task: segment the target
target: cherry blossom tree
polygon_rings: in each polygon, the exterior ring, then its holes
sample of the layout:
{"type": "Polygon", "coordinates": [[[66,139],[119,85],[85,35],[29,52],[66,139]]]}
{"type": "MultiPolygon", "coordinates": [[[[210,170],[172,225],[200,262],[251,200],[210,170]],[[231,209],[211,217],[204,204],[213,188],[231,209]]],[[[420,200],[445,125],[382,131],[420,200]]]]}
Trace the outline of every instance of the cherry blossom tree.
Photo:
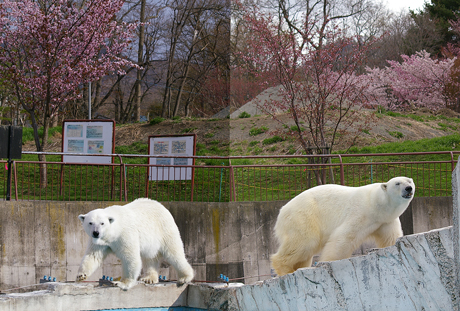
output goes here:
{"type": "Polygon", "coordinates": [[[113,18],[123,4],[123,0],[85,0],[81,6],[70,0],[49,0],[36,2],[31,0],[19,1],[4,0],[0,4],[0,64],[0,73],[10,77],[8,83],[22,106],[29,114],[35,134],[35,143],[38,151],[43,151],[46,143],[50,119],[59,112],[60,107],[66,102],[82,96],[77,90],[82,83],[96,80],[109,72],[123,72],[124,67],[135,66],[131,62],[120,57],[121,52],[129,45],[129,38],[136,25],[117,24],[113,18]],[[39,124],[44,126],[44,135],[41,143],[39,140],[37,130],[39,124]]]}
{"type": "MultiPolygon", "coordinates": [[[[129,39],[136,25],[118,24],[114,18],[123,4],[123,0],[88,0],[80,2],[69,0],[25,0],[21,1],[3,0],[0,4],[0,75],[9,77],[7,85],[14,94],[17,101],[28,113],[32,124],[37,152],[45,150],[51,118],[56,115],[64,104],[81,96],[78,90],[82,83],[96,80],[109,72],[123,72],[123,68],[136,65],[120,56],[130,43],[129,39]],[[43,135],[41,143],[38,134],[38,125],[43,125],[43,135]]],[[[42,161],[45,157],[39,157],[42,161]]]]}
{"type": "MultiPolygon", "coordinates": [[[[367,100],[365,93],[367,83],[357,74],[367,56],[368,49],[375,40],[360,42],[360,37],[346,37],[334,21],[325,16],[315,19],[315,15],[303,17],[304,23],[286,24],[276,16],[259,9],[255,8],[245,13],[246,27],[253,37],[249,43],[250,47],[248,53],[239,56],[246,60],[248,70],[256,77],[267,78],[258,80],[267,87],[280,85],[278,94],[263,102],[258,102],[259,107],[285,126],[283,134],[297,138],[306,154],[321,154],[327,149],[332,150],[337,140],[342,134],[354,132],[358,136],[369,124],[370,118],[360,113],[367,100]],[[287,120],[280,117],[280,113],[287,113],[291,117],[287,120]]],[[[318,171],[314,171],[318,185],[325,182],[325,176],[318,171]]],[[[317,159],[324,164],[329,158],[317,159]]]]}
{"type": "Polygon", "coordinates": [[[421,51],[411,56],[402,55],[402,63],[395,61],[388,61],[388,66],[382,69],[378,68],[368,69],[368,75],[369,79],[372,83],[368,89],[368,94],[377,104],[390,110],[401,109],[406,109],[410,106],[421,107],[426,107],[434,111],[451,105],[455,98],[449,90],[452,85],[452,70],[456,61],[456,57],[449,58],[441,60],[433,59],[427,51],[421,51]]]}

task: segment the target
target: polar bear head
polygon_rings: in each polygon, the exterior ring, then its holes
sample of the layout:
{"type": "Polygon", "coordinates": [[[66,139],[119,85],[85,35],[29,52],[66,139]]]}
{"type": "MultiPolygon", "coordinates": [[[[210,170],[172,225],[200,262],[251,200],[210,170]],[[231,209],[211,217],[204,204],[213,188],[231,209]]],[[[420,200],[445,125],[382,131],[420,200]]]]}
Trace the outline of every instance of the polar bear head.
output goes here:
{"type": "Polygon", "coordinates": [[[101,209],[96,209],[84,215],[79,215],[80,220],[86,233],[91,237],[94,244],[101,245],[107,245],[107,244],[111,238],[112,233],[110,231],[110,226],[114,223],[115,219],[114,217],[109,215],[105,210],[101,209]]]}
{"type": "Polygon", "coordinates": [[[395,177],[391,179],[386,183],[382,183],[381,186],[384,191],[389,194],[389,196],[396,199],[407,200],[410,202],[414,196],[415,192],[415,187],[414,183],[412,179],[407,177],[395,177]]]}

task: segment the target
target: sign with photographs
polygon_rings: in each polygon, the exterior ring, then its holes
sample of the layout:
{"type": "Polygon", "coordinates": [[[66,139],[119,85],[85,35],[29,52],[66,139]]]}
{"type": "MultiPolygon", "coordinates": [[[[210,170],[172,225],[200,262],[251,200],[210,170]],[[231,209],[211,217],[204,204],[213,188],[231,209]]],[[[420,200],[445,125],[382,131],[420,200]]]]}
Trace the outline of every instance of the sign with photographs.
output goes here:
{"type": "Polygon", "coordinates": [[[85,155],[63,155],[63,162],[80,163],[94,163],[107,164],[112,163],[112,156],[90,156],[97,154],[114,154],[115,121],[111,120],[65,120],[63,124],[63,135],[62,152],[67,153],[80,153],[85,155]]]}
{"type": "Polygon", "coordinates": [[[149,136],[149,155],[152,156],[158,155],[163,157],[149,157],[149,165],[156,165],[149,168],[149,180],[159,181],[162,180],[191,180],[192,178],[193,171],[191,167],[186,167],[194,164],[194,158],[186,158],[186,156],[194,156],[195,152],[196,135],[182,135],[160,136],[149,136]],[[174,156],[181,156],[179,158],[174,156]],[[161,167],[163,165],[166,167],[161,167]]]}

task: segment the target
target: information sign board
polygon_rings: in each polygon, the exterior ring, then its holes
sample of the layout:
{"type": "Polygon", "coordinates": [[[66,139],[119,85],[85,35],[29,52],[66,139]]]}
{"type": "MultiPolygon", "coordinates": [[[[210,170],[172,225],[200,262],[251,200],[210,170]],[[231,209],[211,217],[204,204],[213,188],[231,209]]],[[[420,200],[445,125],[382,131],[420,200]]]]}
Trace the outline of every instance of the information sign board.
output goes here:
{"type": "Polygon", "coordinates": [[[194,158],[184,158],[187,156],[194,156],[195,154],[196,135],[195,134],[187,135],[154,136],[149,136],[149,156],[163,156],[161,157],[149,157],[149,165],[156,165],[149,168],[149,180],[159,181],[162,180],[191,180],[192,178],[193,171],[191,167],[183,167],[194,165],[194,158]],[[162,165],[166,165],[169,167],[158,167],[162,165]]]}
{"type": "Polygon", "coordinates": [[[108,164],[112,163],[112,156],[91,156],[97,154],[114,154],[115,121],[111,120],[65,120],[63,123],[63,135],[62,152],[67,153],[81,153],[86,155],[63,155],[63,162],[80,163],[85,163],[108,164]]]}

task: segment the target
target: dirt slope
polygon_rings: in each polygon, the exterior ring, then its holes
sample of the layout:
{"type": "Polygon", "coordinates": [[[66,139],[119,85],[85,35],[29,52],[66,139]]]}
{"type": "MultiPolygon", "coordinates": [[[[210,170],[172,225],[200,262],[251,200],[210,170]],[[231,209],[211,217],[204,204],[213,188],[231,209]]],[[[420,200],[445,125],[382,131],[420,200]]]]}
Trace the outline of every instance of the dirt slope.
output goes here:
{"type": "MultiPolygon", "coordinates": [[[[197,133],[197,142],[206,145],[206,148],[226,148],[230,142],[231,155],[250,154],[287,154],[299,149],[299,145],[294,141],[286,141],[271,145],[264,145],[260,143],[265,139],[271,137],[275,131],[281,129],[281,125],[267,116],[256,116],[251,118],[233,119],[192,119],[186,118],[179,120],[167,120],[155,125],[144,123],[121,125],[116,127],[116,146],[129,145],[135,142],[147,143],[150,135],[163,135],[193,133],[197,133]],[[251,129],[265,127],[269,129],[267,132],[254,136],[249,135],[251,129]]],[[[413,114],[421,116],[422,121],[417,121],[411,118],[403,117],[396,117],[384,115],[376,119],[368,133],[361,133],[354,145],[358,146],[375,145],[388,142],[438,137],[458,133],[460,123],[456,121],[460,115],[450,110],[444,110],[434,118],[427,111],[417,111],[413,114]]],[[[50,138],[47,150],[56,152],[61,151],[61,135],[58,134],[50,138]]],[[[349,147],[351,139],[355,135],[341,137],[334,150],[342,150],[349,147]]],[[[36,151],[33,142],[27,142],[23,148],[24,151],[36,151]]]]}

